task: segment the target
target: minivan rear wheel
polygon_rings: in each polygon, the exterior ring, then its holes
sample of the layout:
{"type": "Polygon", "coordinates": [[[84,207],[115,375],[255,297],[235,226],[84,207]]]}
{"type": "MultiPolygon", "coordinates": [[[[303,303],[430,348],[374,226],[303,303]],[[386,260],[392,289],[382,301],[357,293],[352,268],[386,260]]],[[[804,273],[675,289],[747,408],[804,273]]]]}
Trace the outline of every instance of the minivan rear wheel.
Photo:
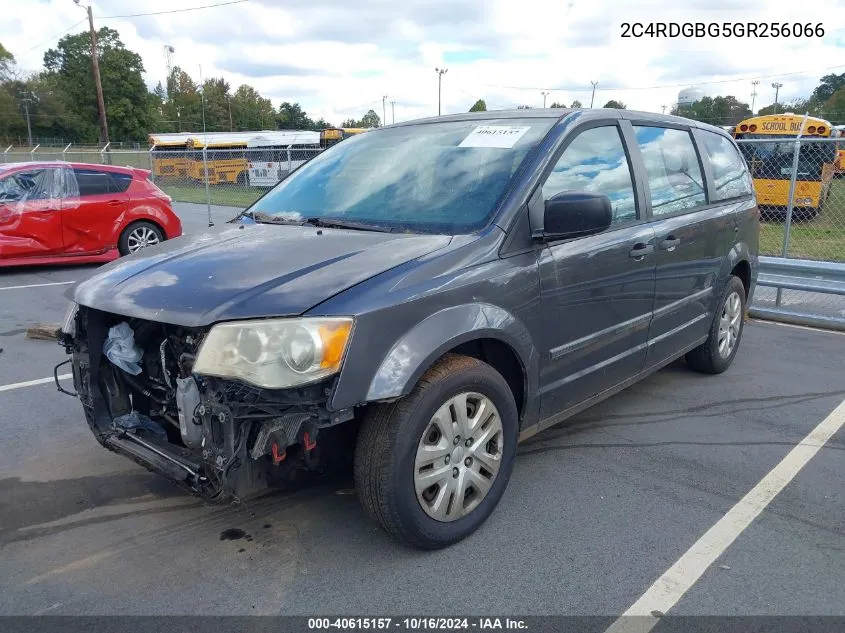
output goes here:
{"type": "Polygon", "coordinates": [[[505,379],[490,366],[472,357],[448,354],[428,370],[408,396],[394,403],[374,405],[365,416],[357,441],[354,466],[356,489],[364,508],[388,533],[408,545],[423,549],[436,549],[448,546],[472,534],[495,509],[506,487],[512,470],[518,434],[518,415],[513,395],[505,379]]]}
{"type": "Polygon", "coordinates": [[[687,353],[686,360],[689,366],[700,372],[715,374],[724,372],[732,363],[739,346],[744,323],[746,300],[746,291],[743,283],[737,276],[731,275],[725,288],[709,331],[707,340],[700,346],[687,353]]]}

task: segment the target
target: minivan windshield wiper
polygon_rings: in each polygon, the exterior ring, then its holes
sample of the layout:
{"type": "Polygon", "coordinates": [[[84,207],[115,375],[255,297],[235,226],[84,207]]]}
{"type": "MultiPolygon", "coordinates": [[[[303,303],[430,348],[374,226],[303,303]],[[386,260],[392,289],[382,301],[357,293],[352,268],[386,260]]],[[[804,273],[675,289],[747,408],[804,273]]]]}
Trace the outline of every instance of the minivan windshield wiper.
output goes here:
{"type": "Polygon", "coordinates": [[[357,230],[381,232],[390,233],[393,229],[390,227],[334,218],[328,218],[314,217],[306,220],[306,224],[327,228],[341,228],[357,230]]]}
{"type": "Polygon", "coordinates": [[[244,212],[242,216],[248,217],[258,223],[277,224],[281,225],[312,226],[324,228],[338,228],[367,231],[382,232],[391,232],[393,228],[384,226],[342,219],[318,217],[306,218],[293,214],[277,214],[258,211],[254,212],[244,212]]]}

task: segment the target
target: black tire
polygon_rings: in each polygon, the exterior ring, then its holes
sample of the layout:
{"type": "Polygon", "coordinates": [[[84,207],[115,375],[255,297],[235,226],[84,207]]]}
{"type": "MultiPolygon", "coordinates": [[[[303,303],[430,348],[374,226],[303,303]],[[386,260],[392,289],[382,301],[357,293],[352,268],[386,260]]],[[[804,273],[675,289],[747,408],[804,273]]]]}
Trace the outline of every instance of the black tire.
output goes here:
{"type": "Polygon", "coordinates": [[[707,339],[703,344],[687,353],[685,358],[689,366],[695,370],[703,373],[716,374],[722,373],[730,367],[739,347],[744,326],[747,297],[745,288],[738,276],[730,275],[712,322],[707,339]],[[726,305],[729,299],[735,292],[738,296],[740,301],[740,315],[738,329],[735,340],[729,354],[724,357],[719,351],[720,324],[722,317],[726,312],[726,305]]]}
{"type": "Polygon", "coordinates": [[[239,172],[236,178],[236,184],[240,186],[248,186],[248,174],[245,170],[241,172],[239,172]]]}
{"type": "Polygon", "coordinates": [[[148,221],[136,221],[127,226],[121,234],[118,241],[118,249],[121,256],[125,256],[131,253],[129,243],[130,235],[135,231],[139,229],[146,229],[153,232],[156,236],[159,244],[165,240],[165,236],[163,230],[157,225],[148,221]]]}
{"type": "Polygon", "coordinates": [[[506,487],[512,471],[518,434],[518,415],[512,392],[503,377],[489,365],[470,357],[448,354],[428,370],[409,395],[394,403],[375,405],[369,410],[362,424],[356,445],[354,470],[357,493],[367,513],[397,540],[414,547],[428,550],[446,547],[470,535],[483,523],[494,510],[506,487]],[[502,425],[503,443],[499,471],[487,493],[476,507],[463,517],[447,522],[437,521],[424,511],[417,497],[414,481],[414,466],[417,447],[435,412],[451,398],[465,391],[476,392],[490,399],[498,410],[502,425]]]}

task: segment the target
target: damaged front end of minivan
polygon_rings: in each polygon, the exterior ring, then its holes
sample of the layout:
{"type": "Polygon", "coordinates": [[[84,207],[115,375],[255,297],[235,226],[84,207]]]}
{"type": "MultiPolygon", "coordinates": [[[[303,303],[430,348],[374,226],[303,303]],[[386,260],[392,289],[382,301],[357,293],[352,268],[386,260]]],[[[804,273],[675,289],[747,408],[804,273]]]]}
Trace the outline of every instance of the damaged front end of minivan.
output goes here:
{"type": "Polygon", "coordinates": [[[71,357],[74,386],[89,425],[97,440],[103,445],[172,480],[210,502],[238,499],[269,486],[280,484],[306,471],[321,471],[326,464],[343,463],[352,451],[344,450],[342,436],[354,415],[352,410],[330,411],[327,406],[352,327],[352,318],[296,318],[225,322],[206,327],[188,327],[127,317],[73,304],[63,324],[60,342],[71,357]]]}

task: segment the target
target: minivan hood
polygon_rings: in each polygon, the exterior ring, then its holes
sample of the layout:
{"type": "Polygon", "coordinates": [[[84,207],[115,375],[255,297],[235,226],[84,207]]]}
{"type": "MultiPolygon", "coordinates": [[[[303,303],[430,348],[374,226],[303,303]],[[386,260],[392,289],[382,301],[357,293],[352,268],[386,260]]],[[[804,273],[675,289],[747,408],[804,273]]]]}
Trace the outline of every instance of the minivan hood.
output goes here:
{"type": "Polygon", "coordinates": [[[261,224],[245,225],[230,224],[200,235],[178,238],[118,260],[100,269],[91,277],[69,290],[66,296],[82,305],[122,315],[184,326],[204,326],[222,320],[299,315],[336,294],[373,276],[445,246],[450,242],[450,236],[402,234],[297,226],[261,224]]]}

